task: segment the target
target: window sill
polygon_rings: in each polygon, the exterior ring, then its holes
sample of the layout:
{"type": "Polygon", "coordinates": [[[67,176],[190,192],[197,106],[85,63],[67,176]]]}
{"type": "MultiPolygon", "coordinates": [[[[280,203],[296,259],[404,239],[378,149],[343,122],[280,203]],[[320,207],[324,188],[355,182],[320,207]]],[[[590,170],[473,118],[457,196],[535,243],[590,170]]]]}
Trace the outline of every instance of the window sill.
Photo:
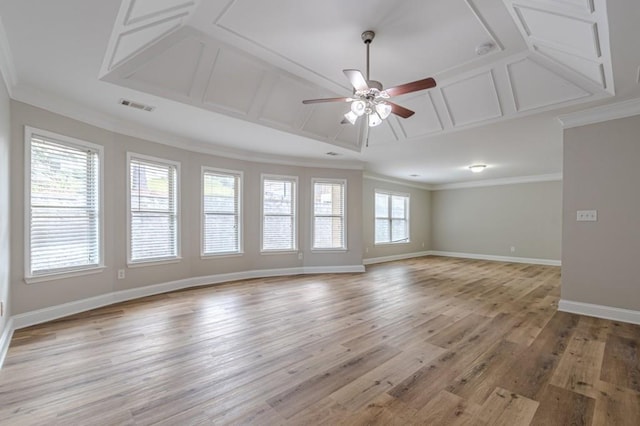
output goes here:
{"type": "Polygon", "coordinates": [[[262,255],[294,255],[298,254],[298,250],[261,250],[260,253],[262,255]]]}
{"type": "Polygon", "coordinates": [[[32,276],[27,276],[23,279],[27,284],[64,279],[81,276],[102,273],[106,268],[106,266],[97,266],[99,267],[94,267],[69,271],[32,276]]]}
{"type": "Polygon", "coordinates": [[[239,257],[244,256],[244,252],[227,252],[229,253],[211,254],[201,254],[201,256],[200,256],[202,260],[210,260],[215,259],[226,258],[239,257]]]}
{"type": "Polygon", "coordinates": [[[374,246],[389,246],[398,245],[409,244],[412,242],[410,241],[403,241],[399,242],[390,242],[378,243],[374,243],[374,246]]]}
{"type": "Polygon", "coordinates": [[[347,253],[349,249],[345,248],[312,248],[310,251],[313,253],[319,253],[317,254],[328,253],[347,253]]]}
{"type": "Polygon", "coordinates": [[[180,263],[182,260],[181,256],[176,258],[165,259],[151,260],[147,260],[132,262],[127,262],[127,267],[132,268],[151,266],[166,264],[171,264],[180,263]]]}

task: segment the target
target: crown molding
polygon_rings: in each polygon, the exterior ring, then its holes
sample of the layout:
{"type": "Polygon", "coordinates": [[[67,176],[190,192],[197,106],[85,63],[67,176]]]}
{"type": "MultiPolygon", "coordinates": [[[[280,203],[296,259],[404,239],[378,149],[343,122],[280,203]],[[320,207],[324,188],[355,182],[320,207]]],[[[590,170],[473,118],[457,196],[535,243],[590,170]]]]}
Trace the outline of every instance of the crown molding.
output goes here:
{"type": "Polygon", "coordinates": [[[550,174],[528,176],[512,177],[504,178],[462,182],[445,184],[433,185],[431,190],[442,190],[495,186],[518,184],[539,182],[560,181],[562,180],[562,173],[556,173],[550,174]]]}
{"type": "Polygon", "coordinates": [[[11,50],[2,20],[0,16],[0,74],[1,74],[10,97],[12,98],[13,90],[17,83],[16,71],[11,50]]]}
{"type": "Polygon", "coordinates": [[[370,173],[364,172],[363,174],[363,178],[378,181],[390,183],[399,185],[407,187],[411,187],[424,190],[433,190],[433,185],[428,184],[424,184],[413,182],[404,181],[400,179],[396,179],[384,176],[375,175],[370,173]]]}
{"type": "Polygon", "coordinates": [[[636,115],[640,115],[640,98],[635,98],[629,100],[600,106],[559,116],[557,118],[564,129],[582,126],[617,119],[624,118],[636,115]]]}
{"type": "Polygon", "coordinates": [[[73,101],[51,93],[20,86],[14,88],[12,99],[75,120],[112,132],[193,152],[252,162],[293,166],[353,170],[363,170],[364,163],[353,161],[337,161],[317,160],[305,158],[289,157],[237,150],[204,141],[200,141],[156,130],[146,126],[132,123],[104,113],[89,109],[73,101]]]}

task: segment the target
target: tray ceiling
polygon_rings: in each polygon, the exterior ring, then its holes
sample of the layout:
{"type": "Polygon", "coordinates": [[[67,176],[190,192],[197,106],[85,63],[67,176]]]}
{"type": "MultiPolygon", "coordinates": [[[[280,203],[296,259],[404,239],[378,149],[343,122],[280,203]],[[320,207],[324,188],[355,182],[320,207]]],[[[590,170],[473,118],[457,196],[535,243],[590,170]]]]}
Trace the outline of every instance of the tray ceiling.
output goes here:
{"type": "Polygon", "coordinates": [[[123,0],[102,66],[101,78],[105,81],[354,150],[359,150],[359,128],[339,123],[348,106],[344,104],[301,105],[305,98],[344,96],[351,92],[341,69],[350,68],[364,69],[365,49],[360,39],[360,31],[371,28],[378,33],[371,47],[371,75],[387,87],[434,75],[439,85],[432,90],[397,98],[397,102],[417,112],[409,120],[392,117],[371,131],[371,143],[377,145],[417,139],[462,128],[481,125],[614,95],[605,1],[594,0],[469,0],[453,2],[449,0],[391,2],[387,0],[346,2],[339,0],[309,3],[292,0],[265,2],[242,0],[219,2],[172,0],[123,0]],[[496,46],[487,56],[476,56],[475,47],[488,41],[496,46]]]}

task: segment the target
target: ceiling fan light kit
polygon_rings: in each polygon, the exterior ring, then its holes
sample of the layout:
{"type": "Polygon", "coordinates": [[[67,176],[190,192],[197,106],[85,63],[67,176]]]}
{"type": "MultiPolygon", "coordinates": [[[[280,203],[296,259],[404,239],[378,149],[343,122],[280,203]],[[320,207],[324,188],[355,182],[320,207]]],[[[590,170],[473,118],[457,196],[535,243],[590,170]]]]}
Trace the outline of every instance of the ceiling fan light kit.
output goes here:
{"type": "MultiPolygon", "coordinates": [[[[303,104],[308,104],[330,102],[351,102],[350,111],[344,114],[343,123],[355,124],[358,118],[366,115],[367,124],[365,128],[378,126],[393,113],[402,118],[410,118],[415,112],[387,100],[392,97],[436,87],[436,81],[432,78],[427,78],[393,87],[385,90],[381,82],[370,79],[370,58],[369,51],[370,45],[376,34],[372,30],[362,32],[361,37],[366,46],[366,80],[361,71],[353,69],[342,70],[355,90],[351,97],[303,100],[303,104]]],[[[367,133],[367,145],[368,143],[368,131],[367,133]]]]}

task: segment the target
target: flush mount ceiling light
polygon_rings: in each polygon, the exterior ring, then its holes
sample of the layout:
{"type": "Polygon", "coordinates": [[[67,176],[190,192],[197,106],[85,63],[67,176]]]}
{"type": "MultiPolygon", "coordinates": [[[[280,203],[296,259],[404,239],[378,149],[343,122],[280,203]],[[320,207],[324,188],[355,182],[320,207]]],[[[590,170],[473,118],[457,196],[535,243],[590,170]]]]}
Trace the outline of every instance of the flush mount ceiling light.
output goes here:
{"type": "Polygon", "coordinates": [[[379,81],[371,80],[369,73],[370,64],[369,51],[370,45],[375,36],[374,31],[364,31],[361,37],[366,46],[366,79],[361,71],[354,69],[348,69],[342,70],[355,90],[351,97],[331,98],[303,100],[303,104],[308,104],[330,102],[351,102],[350,109],[344,116],[342,123],[355,124],[359,117],[366,119],[367,143],[368,145],[368,128],[378,126],[393,113],[402,118],[409,118],[415,112],[389,101],[391,97],[436,87],[436,81],[432,78],[428,78],[385,89],[379,81]]]}
{"type": "Polygon", "coordinates": [[[469,169],[474,173],[479,173],[483,171],[487,166],[483,164],[475,164],[477,165],[473,165],[469,166],[469,169]]]}

